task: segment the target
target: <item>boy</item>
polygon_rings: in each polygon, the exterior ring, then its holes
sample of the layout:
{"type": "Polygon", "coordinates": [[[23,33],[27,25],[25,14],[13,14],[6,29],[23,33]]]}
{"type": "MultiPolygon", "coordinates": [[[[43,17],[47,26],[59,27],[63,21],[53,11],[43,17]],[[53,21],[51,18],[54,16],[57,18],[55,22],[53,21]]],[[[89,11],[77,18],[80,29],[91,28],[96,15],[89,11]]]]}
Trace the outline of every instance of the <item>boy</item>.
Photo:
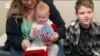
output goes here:
{"type": "Polygon", "coordinates": [[[33,41],[31,45],[34,46],[46,46],[44,45],[48,46],[48,47],[49,52],[48,50],[49,54],[48,52],[49,56],[57,56],[58,50],[59,49],[57,44],[53,43],[51,43],[53,42],[49,40],[52,34],[56,34],[55,33],[52,28],[47,22],[48,22],[49,14],[50,14],[49,11],[49,7],[46,3],[42,2],[41,2],[37,5],[36,10],[36,15],[35,13],[36,19],[34,23],[33,23],[31,32],[30,33],[31,38],[32,36],[33,41]]]}
{"type": "Polygon", "coordinates": [[[96,22],[91,19],[93,19],[94,9],[94,5],[92,0],[77,0],[75,7],[76,12],[77,20],[73,21],[69,27],[68,28],[66,33],[66,37],[63,39],[64,43],[63,45],[64,47],[65,52],[65,56],[100,56],[100,25],[96,23],[96,22]]]}

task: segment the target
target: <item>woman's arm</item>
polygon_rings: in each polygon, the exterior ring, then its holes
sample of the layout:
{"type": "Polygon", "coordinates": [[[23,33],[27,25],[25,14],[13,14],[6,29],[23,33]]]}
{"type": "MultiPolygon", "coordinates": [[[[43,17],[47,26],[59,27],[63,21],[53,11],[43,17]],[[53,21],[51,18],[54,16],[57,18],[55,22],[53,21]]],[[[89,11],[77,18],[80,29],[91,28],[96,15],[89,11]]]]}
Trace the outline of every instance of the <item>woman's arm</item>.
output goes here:
{"type": "Polygon", "coordinates": [[[50,17],[49,17],[52,22],[57,25],[57,29],[56,32],[58,33],[59,37],[59,39],[65,36],[66,28],[65,27],[65,23],[61,17],[59,11],[58,11],[53,3],[53,0],[42,0],[45,2],[49,5],[50,9],[50,17]]]}
{"type": "Polygon", "coordinates": [[[6,27],[7,40],[5,44],[8,45],[9,45],[17,49],[22,49],[21,44],[23,39],[24,39],[21,34],[20,24],[19,23],[16,18],[17,17],[13,17],[17,14],[12,14],[11,18],[10,16],[8,20],[7,18],[6,27]]]}

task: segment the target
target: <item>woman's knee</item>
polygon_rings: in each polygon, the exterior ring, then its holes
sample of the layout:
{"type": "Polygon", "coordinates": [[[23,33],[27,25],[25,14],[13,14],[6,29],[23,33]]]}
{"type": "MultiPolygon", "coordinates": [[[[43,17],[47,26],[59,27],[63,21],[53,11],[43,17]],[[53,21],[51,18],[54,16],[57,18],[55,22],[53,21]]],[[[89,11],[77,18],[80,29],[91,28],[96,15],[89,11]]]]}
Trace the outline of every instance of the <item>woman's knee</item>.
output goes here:
{"type": "Polygon", "coordinates": [[[15,50],[12,46],[10,49],[11,56],[25,56],[23,51],[21,50],[15,50]]]}

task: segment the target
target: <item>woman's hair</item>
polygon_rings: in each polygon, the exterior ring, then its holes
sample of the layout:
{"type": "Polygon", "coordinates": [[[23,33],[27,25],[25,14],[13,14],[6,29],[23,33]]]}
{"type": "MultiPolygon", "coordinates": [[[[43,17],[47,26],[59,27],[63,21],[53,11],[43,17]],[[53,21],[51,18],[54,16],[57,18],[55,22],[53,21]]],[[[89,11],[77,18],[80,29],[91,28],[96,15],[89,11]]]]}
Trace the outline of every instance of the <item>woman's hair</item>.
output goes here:
{"type": "MultiPolygon", "coordinates": [[[[26,13],[28,9],[29,8],[25,7],[25,4],[24,6],[21,0],[12,0],[12,2],[7,14],[7,17],[10,17],[12,13],[17,13],[19,17],[20,16],[25,16],[26,13]]],[[[42,0],[36,0],[36,6],[38,3],[42,0]]]]}
{"type": "Polygon", "coordinates": [[[76,14],[81,6],[86,6],[84,7],[91,8],[94,12],[94,4],[92,0],[77,0],[76,5],[75,3],[75,8],[76,12],[76,14]]]}

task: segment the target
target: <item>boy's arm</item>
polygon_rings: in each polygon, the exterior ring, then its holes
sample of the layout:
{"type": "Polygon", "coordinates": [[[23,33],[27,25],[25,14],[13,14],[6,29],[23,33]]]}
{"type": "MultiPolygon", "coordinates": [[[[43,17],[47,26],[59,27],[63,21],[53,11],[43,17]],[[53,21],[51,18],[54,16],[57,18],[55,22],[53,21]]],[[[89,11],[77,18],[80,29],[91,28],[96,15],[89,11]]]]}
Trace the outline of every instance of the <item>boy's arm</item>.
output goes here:
{"type": "Polygon", "coordinates": [[[100,40],[100,36],[98,36],[99,38],[96,38],[96,39],[93,45],[92,44],[93,49],[92,50],[94,54],[94,55],[99,56],[100,56],[100,40]]]}
{"type": "Polygon", "coordinates": [[[94,44],[92,45],[93,49],[92,48],[93,53],[97,56],[100,56],[100,23],[96,21],[93,22],[97,24],[94,25],[97,25],[98,29],[94,29],[98,31],[95,33],[98,33],[94,35],[96,36],[92,36],[95,38],[93,40],[95,41],[91,44],[94,44]]]}
{"type": "Polygon", "coordinates": [[[66,56],[68,56],[71,52],[73,44],[73,40],[72,42],[73,36],[69,30],[67,30],[66,32],[66,36],[67,37],[63,38],[63,45],[65,53],[66,56]]]}

